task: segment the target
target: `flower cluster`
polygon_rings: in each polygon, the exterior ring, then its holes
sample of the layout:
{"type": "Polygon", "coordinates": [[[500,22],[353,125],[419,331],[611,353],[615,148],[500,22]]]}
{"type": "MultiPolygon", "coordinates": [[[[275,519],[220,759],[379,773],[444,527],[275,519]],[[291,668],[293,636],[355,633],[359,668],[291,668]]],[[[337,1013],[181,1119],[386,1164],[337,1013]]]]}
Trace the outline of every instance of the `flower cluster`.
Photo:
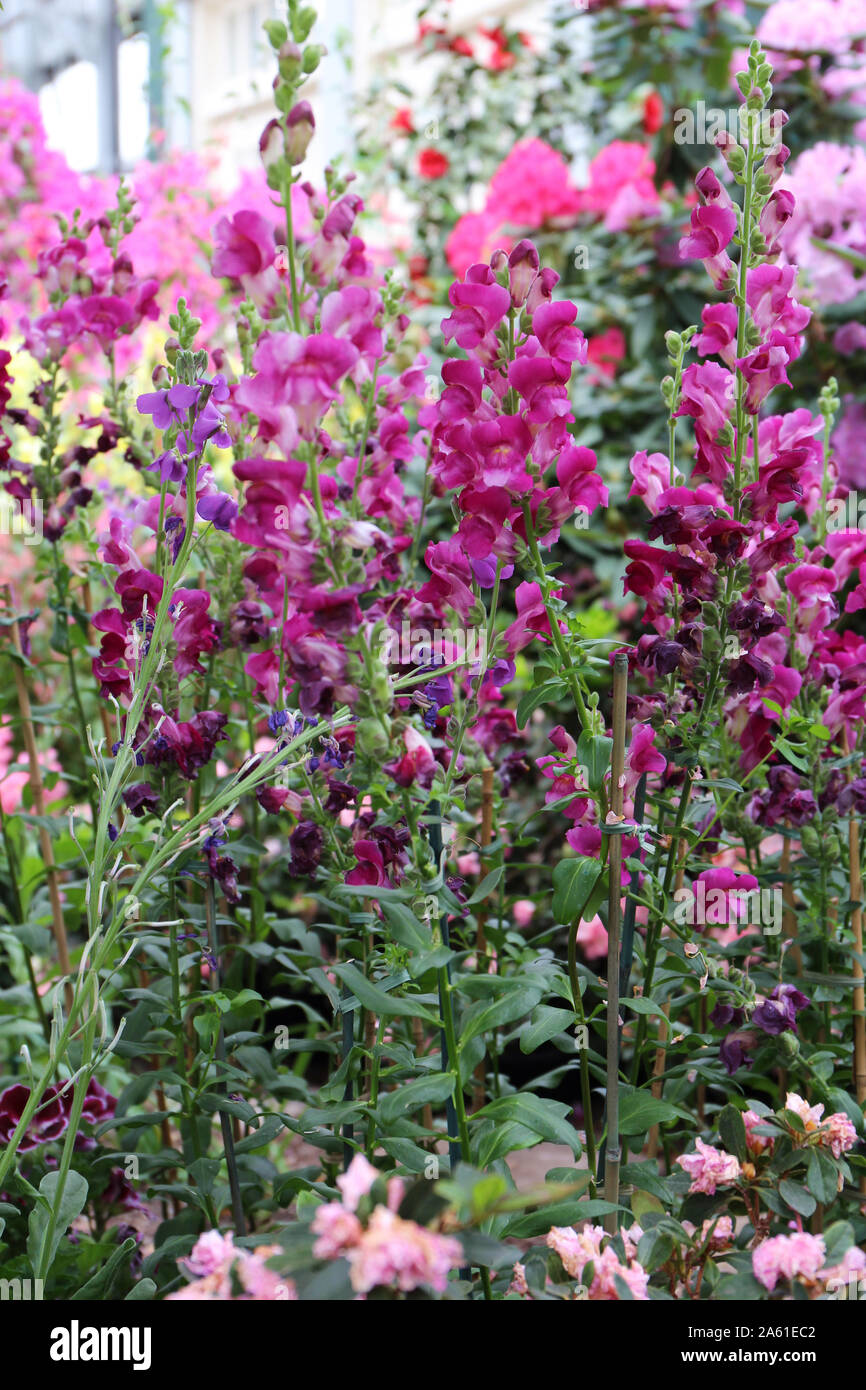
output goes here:
{"type": "Polygon", "coordinates": [[[559,1255],[566,1273],[572,1278],[582,1282],[585,1270],[591,1265],[592,1275],[587,1294],[589,1301],[618,1301],[624,1296],[619,1284],[625,1285],[625,1296],[640,1301],[648,1300],[648,1275],[636,1259],[637,1245],[643,1233],[638,1225],[620,1232],[625,1252],[625,1259],[621,1258],[614,1247],[607,1239],[601,1226],[586,1226],[579,1232],[571,1227],[553,1227],[546,1236],[546,1245],[559,1255]]]}
{"type": "Polygon", "coordinates": [[[587,184],[579,189],[573,182],[564,158],[538,137],[519,141],[492,176],[483,210],[464,214],[452,229],[445,247],[448,263],[457,275],[464,275],[473,263],[490,257],[495,250],[510,251],[520,231],[573,226],[583,213],[600,222],[608,232],[621,232],[633,221],[651,218],[661,206],[654,182],[655,164],[645,145],[635,142],[615,140],[600,150],[589,165],[587,184]]]}
{"type": "Polygon", "coordinates": [[[715,1193],[718,1186],[736,1183],[740,1177],[741,1171],[739,1161],[732,1155],[705,1143],[701,1138],[697,1136],[694,1154],[680,1155],[675,1161],[687,1173],[691,1180],[689,1191],[693,1193],[701,1192],[711,1195],[715,1193]]]}
{"type": "Polygon", "coordinates": [[[170,1300],[193,1301],[296,1301],[298,1296],[293,1281],[282,1278],[269,1268],[268,1261],[283,1252],[279,1245],[261,1245],[252,1250],[235,1247],[232,1233],[221,1234],[218,1230],[209,1230],[198,1238],[189,1257],[180,1257],[178,1263],[192,1277],[189,1283],[166,1297],[170,1300]]]}
{"type": "Polygon", "coordinates": [[[378,1287],[391,1288],[405,1293],[425,1287],[441,1293],[446,1289],[449,1272],[462,1260],[462,1248],[459,1240],[429,1230],[398,1215],[406,1186],[398,1177],[381,1184],[381,1174],[362,1155],[357,1154],[344,1174],[337,1179],[343,1200],[321,1205],[315,1212],[311,1228],[317,1239],[313,1248],[314,1256],[323,1259],[345,1258],[349,1264],[352,1287],[361,1296],[378,1287]],[[386,1204],[374,1204],[370,1195],[376,1183],[388,1188],[386,1204]]]}

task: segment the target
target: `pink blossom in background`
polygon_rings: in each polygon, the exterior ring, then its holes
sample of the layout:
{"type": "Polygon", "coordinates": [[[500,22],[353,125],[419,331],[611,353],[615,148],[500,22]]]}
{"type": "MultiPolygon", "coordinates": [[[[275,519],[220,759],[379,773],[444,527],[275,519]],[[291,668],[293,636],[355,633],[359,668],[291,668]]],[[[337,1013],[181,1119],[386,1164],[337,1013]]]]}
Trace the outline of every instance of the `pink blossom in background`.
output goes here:
{"type": "Polygon", "coordinates": [[[801,1232],[796,1232],[789,1236],[782,1235],[765,1240],[753,1252],[752,1261],[754,1276],[771,1292],[781,1279],[790,1280],[801,1275],[809,1280],[815,1280],[824,1265],[825,1257],[825,1246],[823,1237],[801,1232]]]}
{"type": "Polygon", "coordinates": [[[848,146],[821,140],[799,155],[788,167],[779,185],[794,195],[795,208],[779,239],[785,258],[800,268],[806,285],[821,305],[843,303],[858,294],[864,282],[862,273],[840,256],[815,245],[812,239],[818,237],[859,254],[866,254],[866,150],[856,145],[848,146]]]}
{"type": "Polygon", "coordinates": [[[578,930],[577,942],[588,959],[606,958],[608,951],[608,931],[597,913],[590,921],[581,921],[578,930]]]}

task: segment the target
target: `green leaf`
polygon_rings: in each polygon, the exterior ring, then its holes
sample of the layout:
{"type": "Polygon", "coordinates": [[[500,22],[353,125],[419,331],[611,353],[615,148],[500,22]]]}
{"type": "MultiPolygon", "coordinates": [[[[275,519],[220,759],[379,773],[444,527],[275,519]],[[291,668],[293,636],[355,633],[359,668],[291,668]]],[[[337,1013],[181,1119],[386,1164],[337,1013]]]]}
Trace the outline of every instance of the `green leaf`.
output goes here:
{"type": "Polygon", "coordinates": [[[640,1225],[642,1217],[651,1212],[663,1213],[665,1209],[658,1197],[648,1192],[640,1190],[634,1190],[629,1201],[636,1222],[640,1225]]]}
{"type": "Polygon", "coordinates": [[[629,997],[618,1000],[620,1008],[624,1007],[632,1009],[636,1013],[647,1015],[655,1015],[666,1017],[662,1006],[651,999],[640,996],[629,997]]]}
{"type": "Polygon", "coordinates": [[[355,966],[347,962],[333,965],[333,970],[355,994],[363,1006],[380,1016],[397,1016],[416,1017],[433,1024],[438,1024],[439,1020],[419,1003],[409,999],[394,998],[378,986],[369,981],[365,977],[355,966]]]}
{"type": "Polygon", "coordinates": [[[523,1017],[535,1008],[542,992],[542,986],[519,982],[493,1002],[469,1010],[465,1016],[458,1045],[461,1049],[474,1038],[485,1034],[523,1017]]]}
{"type": "Polygon", "coordinates": [[[739,1273],[725,1276],[721,1278],[714,1292],[713,1298],[725,1301],[752,1301],[766,1298],[766,1290],[747,1270],[739,1273]]]}
{"type": "Polygon", "coordinates": [[[725,1150],[735,1156],[740,1162],[744,1162],[748,1155],[745,1124],[741,1113],[733,1104],[728,1104],[721,1111],[718,1120],[718,1130],[725,1150]]]}
{"type": "Polygon", "coordinates": [[[523,728],[531,715],[537,708],[546,703],[552,703],[566,695],[568,687],[564,681],[555,680],[529,690],[521,698],[516,709],[516,721],[519,728],[523,728]]]}
{"type": "Polygon", "coordinates": [[[577,760],[585,768],[590,789],[597,791],[601,788],[605,775],[610,767],[613,739],[599,735],[593,735],[582,732],[577,743],[577,760]]]}
{"type": "Polygon", "coordinates": [[[459,1234],[459,1238],[463,1247],[465,1263],[495,1269],[507,1267],[514,1264],[514,1248],[482,1232],[470,1230],[459,1234]]]}
{"type": "Polygon", "coordinates": [[[670,1233],[651,1229],[642,1236],[638,1244],[637,1259],[644,1269],[651,1272],[663,1265],[669,1258],[674,1248],[674,1242],[670,1233]]]}
{"type": "Polygon", "coordinates": [[[676,1107],[662,1100],[641,1092],[633,1092],[620,1095],[620,1119],[619,1126],[621,1134],[628,1136],[634,1136],[646,1133],[654,1124],[661,1124],[677,1118],[680,1113],[676,1107]]]}
{"type": "Polygon", "coordinates": [[[382,1121],[387,1125],[408,1112],[415,1110],[428,1103],[442,1104],[453,1094],[455,1081],[454,1073],[446,1072],[421,1077],[401,1085],[383,1097],[378,1108],[382,1121]]]}
{"type": "Polygon", "coordinates": [[[550,1142],[567,1145],[577,1156],[581,1151],[580,1139],[576,1131],[566,1118],[571,1112],[571,1107],[562,1102],[544,1099],[531,1093],[525,1093],[498,1098],[473,1114],[472,1121],[487,1117],[496,1120],[514,1120],[550,1142]]]}
{"type": "Polygon", "coordinates": [[[432,943],[432,934],[429,928],[418,920],[418,919],[405,904],[383,899],[382,908],[385,917],[391,929],[391,934],[397,942],[414,952],[428,950],[432,943]]]}
{"type": "Polygon", "coordinates": [[[855,1238],[854,1229],[850,1222],[841,1220],[833,1223],[825,1229],[824,1236],[826,1251],[826,1266],[831,1267],[841,1262],[848,1249],[854,1244],[855,1238]]]}
{"type": "Polygon", "coordinates": [[[114,1250],[103,1267],[71,1296],[71,1301],[91,1300],[101,1298],[110,1288],[114,1273],[124,1260],[128,1258],[136,1247],[137,1241],[133,1238],[129,1238],[114,1250]]]}
{"type": "Polygon", "coordinates": [[[252,1152],[266,1146],[283,1131],[284,1127],[281,1116],[271,1113],[263,1119],[261,1124],[254,1130],[235,1143],[235,1152],[240,1153],[252,1152]]]}
{"type": "Polygon", "coordinates": [[[520,1050],[525,1054],[529,1054],[545,1043],[569,1029],[576,1019],[573,1010],[541,1005],[534,1010],[531,1021],[520,1034],[520,1050]]]}
{"type": "Polygon", "coordinates": [[[537,1211],[519,1215],[510,1221],[500,1234],[514,1238],[528,1238],[545,1234],[554,1226],[568,1226],[585,1219],[594,1219],[619,1209],[617,1205],[603,1200],[591,1200],[575,1197],[550,1204],[537,1211]]]}
{"type": "Polygon", "coordinates": [[[783,1179],[779,1184],[779,1193],[786,1204],[801,1215],[806,1216],[812,1215],[816,1208],[817,1204],[816,1200],[806,1188],[788,1179],[783,1179]]]}
{"type": "Polygon", "coordinates": [[[83,1209],[87,1198],[88,1184],[84,1177],[72,1170],[68,1172],[60,1200],[57,1204],[57,1191],[61,1173],[55,1170],[44,1175],[39,1186],[39,1191],[49,1205],[38,1204],[31,1213],[28,1227],[27,1254],[35,1277],[44,1278],[51,1266],[61,1239],[67,1228],[83,1209]],[[50,1215],[54,1212],[53,1228],[49,1236],[50,1215]]]}
{"type": "Polygon", "coordinates": [[[774,748],[796,768],[801,772],[809,773],[811,769],[805,745],[800,744],[796,747],[783,737],[779,736],[774,740],[774,748]]]}
{"type": "Polygon", "coordinates": [[[499,865],[488,873],[468,900],[465,906],[472,907],[482,902],[489,897],[498,885],[503,876],[505,869],[505,865],[499,865]]]}
{"type": "Polygon", "coordinates": [[[839,1170],[831,1158],[819,1149],[813,1148],[810,1152],[808,1161],[806,1183],[809,1190],[818,1202],[828,1205],[834,1201],[838,1192],[838,1184],[839,1170]]]}
{"type": "Polygon", "coordinates": [[[553,870],[554,890],[552,908],[555,920],[559,923],[570,924],[581,914],[593,891],[602,871],[601,864],[596,860],[583,855],[560,860],[553,870]]]}
{"type": "Polygon", "coordinates": [[[154,1280],[147,1278],[143,1278],[136,1283],[127,1295],[125,1301],[150,1301],[153,1297],[157,1290],[157,1286],[154,1280]]]}

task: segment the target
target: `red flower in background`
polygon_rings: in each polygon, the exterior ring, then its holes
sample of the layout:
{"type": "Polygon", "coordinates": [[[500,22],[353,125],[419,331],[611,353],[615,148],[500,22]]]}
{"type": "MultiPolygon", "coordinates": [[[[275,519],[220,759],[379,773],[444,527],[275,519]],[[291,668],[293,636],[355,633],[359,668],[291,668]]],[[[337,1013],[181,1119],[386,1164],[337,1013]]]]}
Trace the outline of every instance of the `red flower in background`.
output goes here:
{"type": "Polygon", "coordinates": [[[595,369],[593,375],[595,379],[613,380],[616,374],[616,368],[626,355],[626,343],[624,335],[620,329],[614,326],[587,340],[587,360],[595,369]]]}
{"type": "Polygon", "coordinates": [[[389,127],[394,130],[407,134],[413,134],[415,129],[412,117],[411,109],[407,107],[401,107],[396,110],[389,123],[389,127]]]}
{"type": "Polygon", "coordinates": [[[428,179],[437,179],[443,177],[450,167],[450,162],[446,155],[432,148],[428,147],[421,150],[418,157],[418,171],[421,176],[428,179]]]}
{"type": "Polygon", "coordinates": [[[664,122],[664,105],[658,92],[652,91],[645,97],[643,105],[643,128],[646,134],[653,135],[660,130],[664,122]]]}

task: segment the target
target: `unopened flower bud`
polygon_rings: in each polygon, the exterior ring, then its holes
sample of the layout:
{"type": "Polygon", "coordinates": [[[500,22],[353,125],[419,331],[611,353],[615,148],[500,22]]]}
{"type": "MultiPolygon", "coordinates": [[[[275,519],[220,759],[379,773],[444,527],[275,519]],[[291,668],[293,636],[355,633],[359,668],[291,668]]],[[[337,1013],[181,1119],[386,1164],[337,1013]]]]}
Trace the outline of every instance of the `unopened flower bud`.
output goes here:
{"type": "Polygon", "coordinates": [[[287,133],[286,152],[291,165],[297,165],[302,163],[315,129],[314,113],[308,101],[301,101],[293,106],[287,117],[287,133]]]}
{"type": "Polygon", "coordinates": [[[320,44],[313,44],[306,47],[303,52],[302,65],[304,73],[310,74],[316,70],[322,58],[327,55],[327,50],[325,46],[320,44]]]}
{"type": "Polygon", "coordinates": [[[524,239],[515,246],[508,257],[509,277],[509,286],[514,306],[519,309],[526,301],[531,286],[539,270],[539,255],[535,246],[529,239],[524,239]]]}
{"type": "Polygon", "coordinates": [[[281,21],[274,19],[270,19],[264,22],[264,28],[271,46],[277,51],[285,44],[288,38],[288,31],[286,25],[281,21]]]}
{"type": "Polygon", "coordinates": [[[280,121],[276,118],[272,118],[266,125],[259,139],[259,151],[264,166],[267,171],[279,160],[283,157],[285,145],[284,133],[280,121]]]}
{"type": "Polygon", "coordinates": [[[280,46],[278,53],[278,68],[280,76],[287,81],[292,81],[301,74],[304,56],[298,44],[288,40],[280,46]]]}

